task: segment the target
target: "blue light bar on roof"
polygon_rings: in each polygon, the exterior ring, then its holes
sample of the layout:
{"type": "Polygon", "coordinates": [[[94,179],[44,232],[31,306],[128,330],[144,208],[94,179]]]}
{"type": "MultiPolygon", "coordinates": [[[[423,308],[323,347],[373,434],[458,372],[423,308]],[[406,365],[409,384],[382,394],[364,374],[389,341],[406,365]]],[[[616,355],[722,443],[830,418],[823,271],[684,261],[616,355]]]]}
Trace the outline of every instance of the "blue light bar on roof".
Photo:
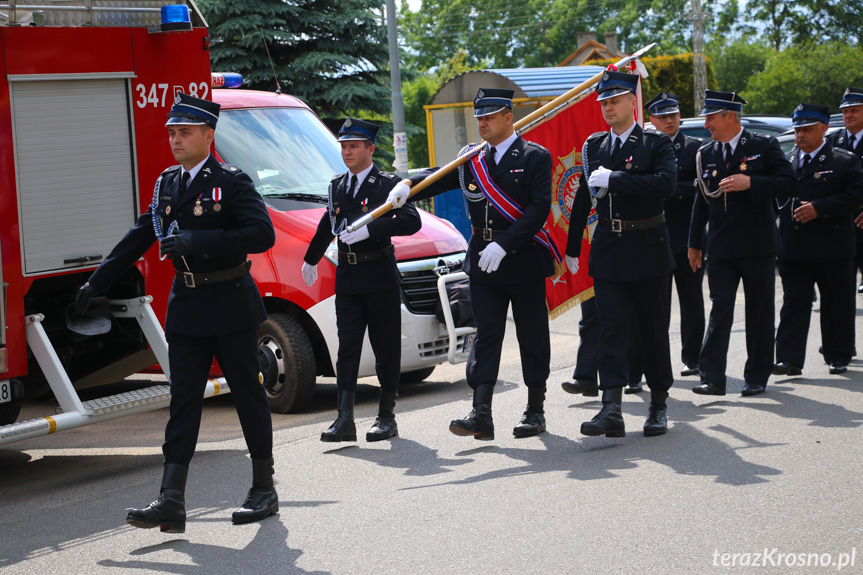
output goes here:
{"type": "Polygon", "coordinates": [[[166,5],[161,7],[161,24],[160,29],[164,32],[169,31],[188,30],[192,30],[192,26],[188,7],[184,4],[177,4],[173,5],[166,5]]]}
{"type": "Polygon", "coordinates": [[[243,78],[241,74],[237,73],[215,73],[211,73],[211,88],[238,88],[242,86],[243,82],[243,78]]]}

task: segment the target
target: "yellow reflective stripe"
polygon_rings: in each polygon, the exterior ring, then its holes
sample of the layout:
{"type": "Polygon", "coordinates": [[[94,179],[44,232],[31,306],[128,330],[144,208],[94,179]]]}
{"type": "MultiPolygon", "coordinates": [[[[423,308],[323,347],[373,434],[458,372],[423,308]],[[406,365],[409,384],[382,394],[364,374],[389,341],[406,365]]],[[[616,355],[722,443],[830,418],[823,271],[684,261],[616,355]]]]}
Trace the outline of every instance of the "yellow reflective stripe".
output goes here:
{"type": "Polygon", "coordinates": [[[219,394],[220,392],[220,387],[219,383],[215,380],[211,380],[212,383],[214,388],[214,396],[219,394]]]}
{"type": "Polygon", "coordinates": [[[51,434],[55,432],[57,427],[56,420],[52,417],[48,416],[44,418],[49,422],[49,434],[51,434]]]}

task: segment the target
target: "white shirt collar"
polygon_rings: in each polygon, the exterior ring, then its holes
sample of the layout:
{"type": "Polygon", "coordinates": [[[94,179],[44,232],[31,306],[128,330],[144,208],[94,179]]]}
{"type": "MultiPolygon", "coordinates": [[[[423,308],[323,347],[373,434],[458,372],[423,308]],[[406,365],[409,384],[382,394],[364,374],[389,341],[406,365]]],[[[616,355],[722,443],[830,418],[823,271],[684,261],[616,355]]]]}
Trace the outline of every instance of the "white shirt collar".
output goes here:
{"type": "Polygon", "coordinates": [[[609,132],[612,138],[611,142],[613,151],[615,139],[621,139],[621,148],[629,137],[637,124],[634,121],[633,124],[622,134],[618,136],[611,129],[609,132]]]}
{"type": "MultiPolygon", "coordinates": [[[[743,132],[742,126],[740,130],[728,143],[731,148],[732,154],[735,152],[738,144],[743,132]]],[[[725,144],[723,141],[722,146],[724,152],[725,144]]]]}
{"type": "Polygon", "coordinates": [[[184,168],[182,168],[181,173],[181,178],[184,173],[188,172],[190,175],[189,186],[195,178],[202,168],[205,163],[209,160],[210,156],[208,155],[204,160],[195,166],[191,170],[187,170],[184,168]]]}
{"type": "Polygon", "coordinates": [[[513,132],[512,134],[503,141],[494,147],[495,149],[495,163],[500,163],[501,159],[518,137],[517,133],[513,132]]]}
{"type": "Polygon", "coordinates": [[[822,139],[821,145],[818,148],[811,152],[805,152],[801,150],[798,150],[799,154],[798,155],[798,161],[801,166],[805,155],[810,155],[810,161],[816,157],[825,144],[825,140],[822,139]]]}
{"type": "Polygon", "coordinates": [[[353,175],[356,175],[357,179],[357,186],[355,191],[355,195],[356,194],[371,171],[374,165],[373,161],[367,168],[356,174],[351,173],[349,170],[347,174],[348,178],[348,190],[350,190],[350,180],[353,175]]]}

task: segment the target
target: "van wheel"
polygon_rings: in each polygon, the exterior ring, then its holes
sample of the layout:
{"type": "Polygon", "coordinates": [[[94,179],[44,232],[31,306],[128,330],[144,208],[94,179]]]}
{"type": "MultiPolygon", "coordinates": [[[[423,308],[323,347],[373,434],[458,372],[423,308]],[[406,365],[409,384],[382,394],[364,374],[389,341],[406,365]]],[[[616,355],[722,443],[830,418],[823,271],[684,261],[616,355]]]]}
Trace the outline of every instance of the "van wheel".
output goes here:
{"type": "Polygon", "coordinates": [[[430,367],[406,372],[400,374],[400,384],[408,384],[421,382],[431,376],[435,368],[435,366],[430,367]]]}
{"type": "Polygon", "coordinates": [[[272,314],[259,328],[258,338],[260,363],[264,386],[272,413],[295,413],[303,411],[312,400],[315,386],[315,360],[312,345],[304,329],[296,319],[286,314],[272,314]]]}

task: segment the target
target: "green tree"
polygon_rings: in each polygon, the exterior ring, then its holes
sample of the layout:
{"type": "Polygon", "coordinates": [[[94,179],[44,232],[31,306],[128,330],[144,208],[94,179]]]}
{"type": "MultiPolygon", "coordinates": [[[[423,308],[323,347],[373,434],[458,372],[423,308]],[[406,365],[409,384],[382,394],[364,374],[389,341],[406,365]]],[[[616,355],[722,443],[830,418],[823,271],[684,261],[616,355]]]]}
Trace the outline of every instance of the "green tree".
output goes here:
{"type": "Polygon", "coordinates": [[[213,69],[240,72],[248,88],[274,90],[276,85],[262,36],[266,38],[276,75],[283,91],[302,99],[323,117],[336,118],[361,110],[389,114],[390,102],[386,29],[381,23],[382,0],[246,0],[239,2],[232,0],[199,0],[199,5],[210,26],[211,34],[211,58],[213,69]]]}
{"type": "Polygon", "coordinates": [[[763,71],[769,58],[775,54],[774,50],[767,46],[765,42],[757,40],[753,41],[742,38],[731,42],[725,43],[714,42],[709,46],[707,51],[713,66],[718,87],[721,91],[742,92],[746,89],[747,83],[751,77],[763,71]]]}
{"type": "Polygon", "coordinates": [[[750,79],[742,95],[750,103],[744,108],[747,113],[769,113],[789,115],[800,102],[805,102],[825,105],[836,108],[847,85],[863,85],[863,69],[858,65],[863,59],[863,47],[842,42],[835,42],[818,45],[804,45],[792,47],[770,56],[764,70],[750,79]]]}

